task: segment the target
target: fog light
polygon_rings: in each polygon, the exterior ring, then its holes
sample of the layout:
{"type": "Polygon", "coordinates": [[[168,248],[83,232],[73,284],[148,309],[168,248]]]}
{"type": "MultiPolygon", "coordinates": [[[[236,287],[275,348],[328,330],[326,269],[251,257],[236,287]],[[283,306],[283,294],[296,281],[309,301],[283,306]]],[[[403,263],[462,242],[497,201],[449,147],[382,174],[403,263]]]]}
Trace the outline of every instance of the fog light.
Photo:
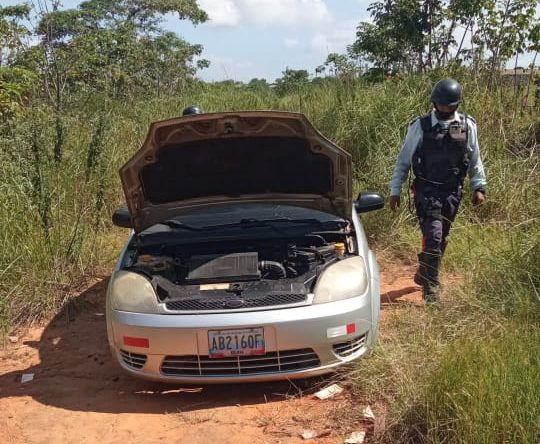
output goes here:
{"type": "Polygon", "coordinates": [[[356,331],[356,327],[355,323],[351,323],[351,324],[344,325],[330,328],[327,329],[327,338],[334,338],[354,333],[356,331]]]}

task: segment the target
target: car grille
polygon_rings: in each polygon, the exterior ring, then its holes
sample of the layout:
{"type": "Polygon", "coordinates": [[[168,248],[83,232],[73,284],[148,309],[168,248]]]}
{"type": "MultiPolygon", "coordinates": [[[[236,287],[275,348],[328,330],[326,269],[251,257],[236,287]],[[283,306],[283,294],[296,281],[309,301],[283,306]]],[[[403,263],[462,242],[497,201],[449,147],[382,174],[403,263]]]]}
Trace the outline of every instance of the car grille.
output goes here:
{"type": "Polygon", "coordinates": [[[320,360],[314,351],[310,348],[275,352],[270,352],[263,356],[241,356],[225,358],[217,358],[213,359],[208,356],[198,356],[194,355],[182,356],[166,356],[161,365],[161,374],[169,376],[231,376],[274,373],[294,371],[299,371],[320,366],[320,360]]]}
{"type": "Polygon", "coordinates": [[[132,353],[124,350],[120,350],[121,357],[124,363],[129,367],[135,370],[140,370],[145,364],[147,359],[146,355],[132,353]]]}
{"type": "Polygon", "coordinates": [[[165,303],[168,310],[181,311],[225,310],[253,308],[294,304],[305,302],[307,299],[307,294],[272,294],[259,297],[216,297],[212,298],[207,296],[203,297],[178,300],[165,303]]]}
{"type": "Polygon", "coordinates": [[[357,352],[365,346],[366,340],[366,335],[364,335],[346,342],[339,343],[333,345],[333,350],[335,354],[343,358],[345,358],[357,352]]]}

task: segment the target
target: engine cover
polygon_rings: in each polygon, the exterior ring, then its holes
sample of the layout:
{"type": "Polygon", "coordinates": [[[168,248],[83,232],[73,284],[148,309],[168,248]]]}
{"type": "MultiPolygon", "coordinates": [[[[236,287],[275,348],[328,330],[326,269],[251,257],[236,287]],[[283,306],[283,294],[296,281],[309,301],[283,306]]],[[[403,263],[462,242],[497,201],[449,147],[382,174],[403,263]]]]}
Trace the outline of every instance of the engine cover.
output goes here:
{"type": "Polygon", "coordinates": [[[258,252],[244,252],[224,255],[205,255],[193,256],[189,262],[189,270],[186,279],[186,283],[209,282],[221,282],[231,280],[243,280],[243,281],[260,279],[258,252]]]}

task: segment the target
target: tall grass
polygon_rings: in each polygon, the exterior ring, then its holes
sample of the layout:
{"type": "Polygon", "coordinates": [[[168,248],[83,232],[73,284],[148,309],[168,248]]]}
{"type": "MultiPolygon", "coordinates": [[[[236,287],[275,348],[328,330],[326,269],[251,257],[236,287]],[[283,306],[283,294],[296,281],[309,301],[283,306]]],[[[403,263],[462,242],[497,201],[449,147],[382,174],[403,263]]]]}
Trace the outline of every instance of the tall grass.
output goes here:
{"type": "Polygon", "coordinates": [[[538,422],[540,409],[540,380],[538,373],[540,362],[540,334],[538,330],[528,330],[520,326],[510,325],[492,337],[479,340],[463,339],[452,344],[442,358],[438,369],[429,376],[428,383],[418,402],[407,409],[405,419],[396,438],[402,442],[462,442],[488,444],[496,442],[513,443],[536,443],[540,435],[540,426],[538,422]]]}
{"type": "MultiPolygon", "coordinates": [[[[512,91],[488,92],[477,78],[457,73],[464,84],[466,99],[463,109],[477,118],[482,153],[489,179],[487,205],[473,210],[467,192],[445,259],[444,269],[462,275],[460,288],[446,288],[444,308],[425,312],[407,308],[393,318],[372,358],[361,361],[351,375],[366,395],[389,402],[389,426],[380,439],[399,442],[534,442],[540,413],[534,393],[538,394],[538,342],[540,263],[538,136],[538,114],[514,112],[512,91]]],[[[355,189],[380,191],[385,197],[396,157],[409,122],[429,109],[428,96],[436,77],[410,76],[377,84],[326,82],[280,98],[270,90],[253,90],[227,85],[197,85],[180,96],[147,98],[127,103],[111,102],[101,97],[76,98],[63,116],[63,160],[55,161],[55,119],[46,106],[36,104],[27,110],[26,117],[0,130],[0,326],[4,332],[23,322],[44,317],[55,310],[94,274],[110,270],[127,233],[110,225],[110,214],[124,202],[117,170],[140,146],[151,121],[178,116],[186,105],[197,104],[207,112],[254,109],[288,110],[305,113],[320,131],[353,154],[355,189]]],[[[417,221],[407,210],[404,191],[403,210],[396,216],[385,210],[364,218],[365,229],[386,256],[411,260],[419,245],[417,221]]]]}

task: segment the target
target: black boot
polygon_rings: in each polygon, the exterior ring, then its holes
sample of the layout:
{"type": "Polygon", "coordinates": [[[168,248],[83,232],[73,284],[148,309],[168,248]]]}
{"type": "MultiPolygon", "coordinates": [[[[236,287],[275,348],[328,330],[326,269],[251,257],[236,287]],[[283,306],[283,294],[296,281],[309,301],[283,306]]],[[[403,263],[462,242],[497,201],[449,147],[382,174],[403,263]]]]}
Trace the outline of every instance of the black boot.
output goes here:
{"type": "Polygon", "coordinates": [[[439,271],[441,259],[441,253],[438,251],[427,251],[423,253],[423,261],[425,265],[426,275],[423,285],[423,297],[426,303],[435,303],[439,301],[440,284],[439,281],[439,271]]]}
{"type": "Polygon", "coordinates": [[[427,276],[426,271],[424,257],[424,252],[420,252],[422,253],[418,253],[418,257],[419,265],[417,270],[414,276],[414,281],[417,285],[422,286],[424,285],[426,277],[427,276]]]}
{"type": "MultiPolygon", "coordinates": [[[[420,252],[422,253],[418,253],[418,257],[419,265],[417,270],[414,276],[414,281],[417,285],[422,286],[426,283],[426,278],[427,274],[425,266],[424,258],[425,252],[420,252]]],[[[441,250],[439,264],[440,264],[448,243],[446,240],[441,243],[441,250]]]]}
{"type": "Polygon", "coordinates": [[[441,243],[441,248],[440,246],[441,252],[441,260],[444,255],[446,248],[448,244],[448,242],[447,240],[443,240],[441,243]]]}

